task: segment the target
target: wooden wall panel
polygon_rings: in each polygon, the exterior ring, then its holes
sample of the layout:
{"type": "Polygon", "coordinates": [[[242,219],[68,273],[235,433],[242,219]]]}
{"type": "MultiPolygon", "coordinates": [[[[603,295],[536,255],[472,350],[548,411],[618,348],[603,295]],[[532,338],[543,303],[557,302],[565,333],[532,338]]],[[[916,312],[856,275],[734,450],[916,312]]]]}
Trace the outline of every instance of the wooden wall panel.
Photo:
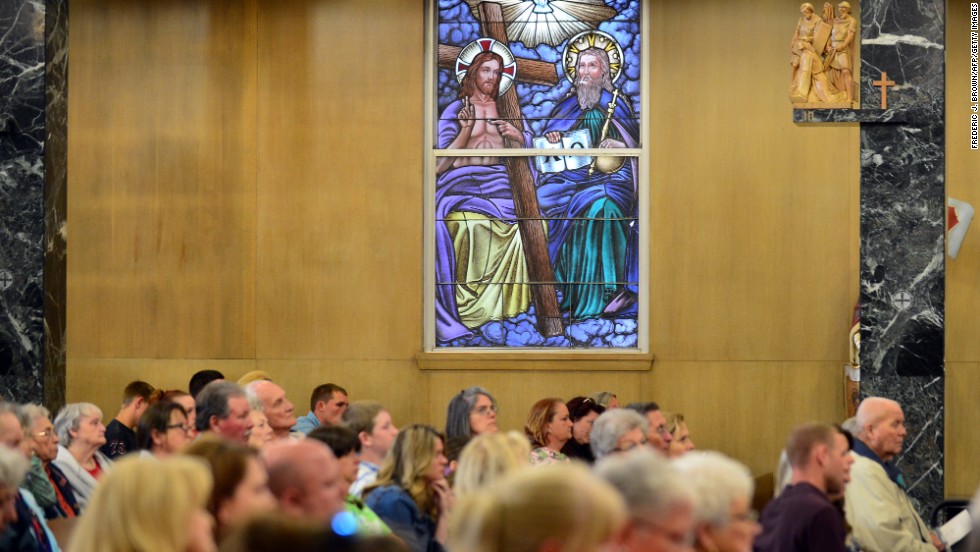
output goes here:
{"type": "Polygon", "coordinates": [[[608,390],[616,392],[622,403],[639,400],[646,395],[641,389],[650,385],[650,372],[576,373],[572,375],[559,372],[529,372],[491,371],[475,373],[470,371],[440,371],[428,373],[430,395],[427,416],[440,430],[444,429],[448,404],[452,397],[467,387],[477,385],[487,388],[497,400],[500,411],[498,415],[498,426],[502,429],[511,429],[522,432],[530,407],[538,400],[548,397],[558,397],[568,400],[575,396],[586,395],[599,391],[608,390]]]}
{"type": "Polygon", "coordinates": [[[652,385],[642,389],[663,408],[684,413],[695,443],[699,448],[719,450],[745,463],[756,476],[774,471],[787,434],[795,425],[810,421],[840,422],[845,418],[843,367],[835,361],[811,362],[708,362],[665,361],[653,372],[652,385]]]}
{"type": "Polygon", "coordinates": [[[651,306],[653,351],[659,358],[685,360],[790,360],[809,361],[846,360],[851,311],[858,296],[858,126],[794,125],[788,96],[789,46],[799,4],[781,6],[764,18],[756,8],[709,9],[701,2],[664,2],[652,6],[651,99],[652,112],[651,203],[651,306]],[[772,45],[738,52],[709,37],[732,37],[732,29],[744,29],[754,43],[772,45]]]}
{"type": "Polygon", "coordinates": [[[258,356],[275,358],[410,359],[421,345],[422,209],[423,3],[341,1],[263,2],[259,19],[258,261],[257,304],[258,356]]]}
{"type": "MultiPolygon", "coordinates": [[[[980,154],[970,148],[970,92],[969,1],[957,0],[948,3],[947,50],[947,90],[946,94],[947,116],[946,134],[947,144],[947,195],[969,203],[980,209],[980,154]]],[[[975,220],[964,241],[956,260],[947,258],[946,266],[947,276],[946,329],[947,359],[952,362],[980,362],[980,326],[976,322],[977,307],[980,303],[980,234],[977,230],[980,220],[975,220]]]]}
{"type": "Polygon", "coordinates": [[[71,359],[67,376],[67,402],[91,402],[102,408],[106,423],[117,413],[125,386],[133,380],[144,380],[158,388],[187,390],[190,377],[198,371],[208,369],[217,370],[233,380],[250,371],[256,369],[254,360],[233,360],[211,359],[202,360],[184,359],[71,359]]]}
{"type": "MultiPolygon", "coordinates": [[[[971,497],[980,485],[980,471],[977,467],[977,459],[980,455],[980,436],[975,429],[980,416],[980,400],[976,397],[980,385],[980,327],[977,323],[977,307],[980,303],[980,220],[974,220],[956,259],[946,258],[946,436],[946,495],[952,497],[971,497]]],[[[970,148],[970,97],[969,1],[953,0],[947,4],[947,90],[946,95],[947,117],[946,131],[947,175],[947,195],[980,207],[980,154],[970,148]]]]}
{"type": "Polygon", "coordinates": [[[254,50],[247,47],[249,15],[245,2],[139,2],[83,0],[72,4],[69,124],[69,210],[71,249],[68,262],[68,348],[72,357],[225,358],[254,355],[254,115],[254,50]]]}
{"type": "Polygon", "coordinates": [[[946,411],[946,427],[945,442],[946,446],[945,489],[947,497],[970,498],[980,489],[980,471],[977,460],[980,456],[980,437],[976,434],[977,422],[980,418],[980,402],[977,398],[977,391],[980,387],[980,362],[949,362],[947,366],[946,411]]]}
{"type": "MultiPolygon", "coordinates": [[[[625,400],[653,399],[688,416],[698,446],[723,450],[745,461],[757,475],[770,471],[788,428],[807,419],[839,420],[843,416],[841,371],[851,310],[858,293],[858,127],[793,125],[787,94],[789,40],[799,4],[765,5],[749,2],[709,10],[710,3],[652,1],[651,12],[651,221],[651,342],[656,361],[652,372],[418,371],[413,360],[422,342],[422,229],[423,10],[421,2],[344,0],[135,2],[78,0],[72,4],[69,149],[70,207],[68,399],[94,401],[112,415],[124,384],[139,377],[163,387],[183,387],[196,369],[217,368],[233,379],[254,368],[266,369],[284,385],[302,415],[312,386],[331,380],[348,388],[353,399],[375,398],[389,404],[398,425],[421,421],[443,426],[447,400],[466,385],[484,384],[501,400],[501,427],[520,429],[530,403],[542,397],[613,389],[625,400]],[[771,47],[735,49],[709,37],[737,36],[771,47]]],[[[948,264],[948,328],[950,368],[948,459],[949,492],[960,492],[977,483],[967,470],[978,449],[968,424],[975,417],[976,360],[980,359],[972,313],[976,292],[975,236],[970,236],[959,260],[948,264]]],[[[962,145],[961,99],[950,98],[950,193],[970,200],[978,161],[962,145]]],[[[951,65],[964,55],[967,49],[950,46],[951,65]]]]}
{"type": "Polygon", "coordinates": [[[263,360],[256,363],[257,367],[272,375],[285,389],[289,398],[295,404],[298,417],[304,415],[309,411],[310,392],[318,385],[330,382],[338,384],[348,390],[350,400],[376,400],[382,402],[391,413],[395,424],[399,427],[412,423],[428,423],[427,408],[430,402],[426,383],[414,366],[414,361],[406,359],[392,360],[352,359],[345,360],[328,359],[312,360],[263,360]]]}

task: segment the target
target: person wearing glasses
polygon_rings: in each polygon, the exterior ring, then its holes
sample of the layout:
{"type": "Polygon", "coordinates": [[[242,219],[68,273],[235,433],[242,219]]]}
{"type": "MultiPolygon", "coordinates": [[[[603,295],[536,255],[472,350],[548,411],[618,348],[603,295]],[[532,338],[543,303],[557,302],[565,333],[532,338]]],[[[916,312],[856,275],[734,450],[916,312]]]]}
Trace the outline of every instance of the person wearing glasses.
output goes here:
{"type": "Polygon", "coordinates": [[[448,406],[445,436],[447,440],[462,438],[468,439],[484,433],[498,432],[497,418],[498,408],[496,400],[487,390],[481,387],[475,386],[463,390],[452,398],[448,406]]]}
{"type": "Polygon", "coordinates": [[[43,406],[28,404],[20,407],[25,421],[30,421],[25,426],[28,430],[27,441],[34,456],[28,478],[35,481],[31,488],[47,519],[64,518],[74,518],[79,514],[80,510],[77,500],[70,484],[62,471],[52,463],[58,453],[58,441],[48,410],[43,406]]]}
{"type": "Polygon", "coordinates": [[[651,446],[665,456],[669,454],[670,445],[673,439],[668,427],[667,420],[657,403],[652,402],[644,402],[630,403],[625,407],[637,412],[646,417],[649,426],[648,429],[647,438],[651,446]]]}
{"type": "Polygon", "coordinates": [[[695,529],[694,549],[699,552],[751,552],[754,539],[762,531],[755,512],[751,510],[754,482],[748,469],[740,463],[718,452],[709,451],[701,454],[688,454],[672,461],[683,479],[694,494],[694,507],[695,529]]]}
{"type": "Polygon", "coordinates": [[[590,447],[597,461],[612,454],[627,452],[639,447],[646,448],[647,444],[648,422],[643,416],[630,409],[611,409],[600,415],[594,423],[590,437],[590,447]]]}
{"type": "Polygon", "coordinates": [[[694,523],[693,494],[672,464],[657,453],[646,447],[639,447],[627,453],[612,455],[605,458],[596,465],[595,473],[616,488],[624,499],[630,514],[630,528],[626,533],[627,537],[621,550],[625,552],[673,552],[677,550],[689,550],[694,540],[694,523]]]}
{"type": "Polygon", "coordinates": [[[53,462],[66,476],[77,498],[80,508],[83,512],[101,477],[112,469],[112,461],[98,449],[106,443],[106,427],[102,422],[103,412],[92,403],[68,403],[60,410],[53,423],[60,443],[57,456],[53,462]]]}
{"type": "Polygon", "coordinates": [[[185,445],[191,441],[190,436],[191,428],[186,411],[182,406],[175,402],[162,401],[152,404],[141,416],[137,425],[137,447],[141,450],[140,455],[145,456],[150,455],[157,458],[164,458],[182,450],[185,445]]]}

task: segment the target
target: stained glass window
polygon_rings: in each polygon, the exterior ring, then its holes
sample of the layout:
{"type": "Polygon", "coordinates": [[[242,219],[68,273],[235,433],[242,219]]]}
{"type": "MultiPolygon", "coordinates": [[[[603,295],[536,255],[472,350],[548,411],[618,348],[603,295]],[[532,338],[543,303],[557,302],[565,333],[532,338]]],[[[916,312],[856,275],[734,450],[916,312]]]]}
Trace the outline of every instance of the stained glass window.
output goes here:
{"type": "Polygon", "coordinates": [[[441,0],[435,5],[432,32],[430,178],[430,240],[435,264],[431,277],[432,311],[428,319],[433,348],[500,347],[638,349],[641,301],[648,300],[640,286],[641,203],[644,151],[641,112],[643,97],[641,55],[643,43],[640,0],[441,0]]]}

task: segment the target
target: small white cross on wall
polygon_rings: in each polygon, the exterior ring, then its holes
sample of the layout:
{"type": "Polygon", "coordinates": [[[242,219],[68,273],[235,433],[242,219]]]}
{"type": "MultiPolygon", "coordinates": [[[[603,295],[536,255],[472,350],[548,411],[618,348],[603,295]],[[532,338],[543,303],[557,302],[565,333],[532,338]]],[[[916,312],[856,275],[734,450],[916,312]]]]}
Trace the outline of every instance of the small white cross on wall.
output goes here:
{"type": "Polygon", "coordinates": [[[8,289],[13,283],[14,279],[12,273],[5,269],[0,269],[0,291],[8,289]]]}
{"type": "Polygon", "coordinates": [[[892,302],[895,307],[899,310],[904,310],[908,309],[911,305],[913,297],[909,292],[905,291],[900,291],[892,296],[892,302]]]}

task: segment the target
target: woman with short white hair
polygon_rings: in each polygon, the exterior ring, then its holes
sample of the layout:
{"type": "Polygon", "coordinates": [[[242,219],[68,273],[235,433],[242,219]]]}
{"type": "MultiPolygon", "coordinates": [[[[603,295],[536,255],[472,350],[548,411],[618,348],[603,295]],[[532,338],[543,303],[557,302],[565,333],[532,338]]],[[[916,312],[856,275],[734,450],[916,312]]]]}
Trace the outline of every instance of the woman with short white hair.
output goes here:
{"type": "Polygon", "coordinates": [[[615,409],[605,411],[594,421],[590,438],[590,445],[596,461],[616,452],[625,452],[639,446],[647,445],[648,422],[644,416],[630,409],[615,409]]]}
{"type": "Polygon", "coordinates": [[[688,550],[693,541],[693,493],[670,461],[649,447],[640,447],[627,453],[607,456],[595,466],[595,473],[613,486],[624,499],[630,512],[631,526],[624,543],[623,552],[670,552],[680,549],[688,550]]]}
{"type": "Polygon", "coordinates": [[[744,465],[717,452],[707,452],[700,454],[688,454],[674,460],[674,464],[694,493],[695,524],[696,528],[695,550],[719,552],[751,552],[753,540],[761,531],[761,526],[756,520],[757,515],[751,508],[754,482],[749,471],[744,465]]]}
{"type": "Polygon", "coordinates": [[[84,510],[102,475],[111,469],[112,461],[98,450],[106,441],[105,434],[106,428],[102,421],[102,411],[92,403],[70,403],[61,409],[54,421],[54,428],[59,440],[58,454],[53,462],[64,474],[71,486],[77,500],[80,511],[84,510]]]}

